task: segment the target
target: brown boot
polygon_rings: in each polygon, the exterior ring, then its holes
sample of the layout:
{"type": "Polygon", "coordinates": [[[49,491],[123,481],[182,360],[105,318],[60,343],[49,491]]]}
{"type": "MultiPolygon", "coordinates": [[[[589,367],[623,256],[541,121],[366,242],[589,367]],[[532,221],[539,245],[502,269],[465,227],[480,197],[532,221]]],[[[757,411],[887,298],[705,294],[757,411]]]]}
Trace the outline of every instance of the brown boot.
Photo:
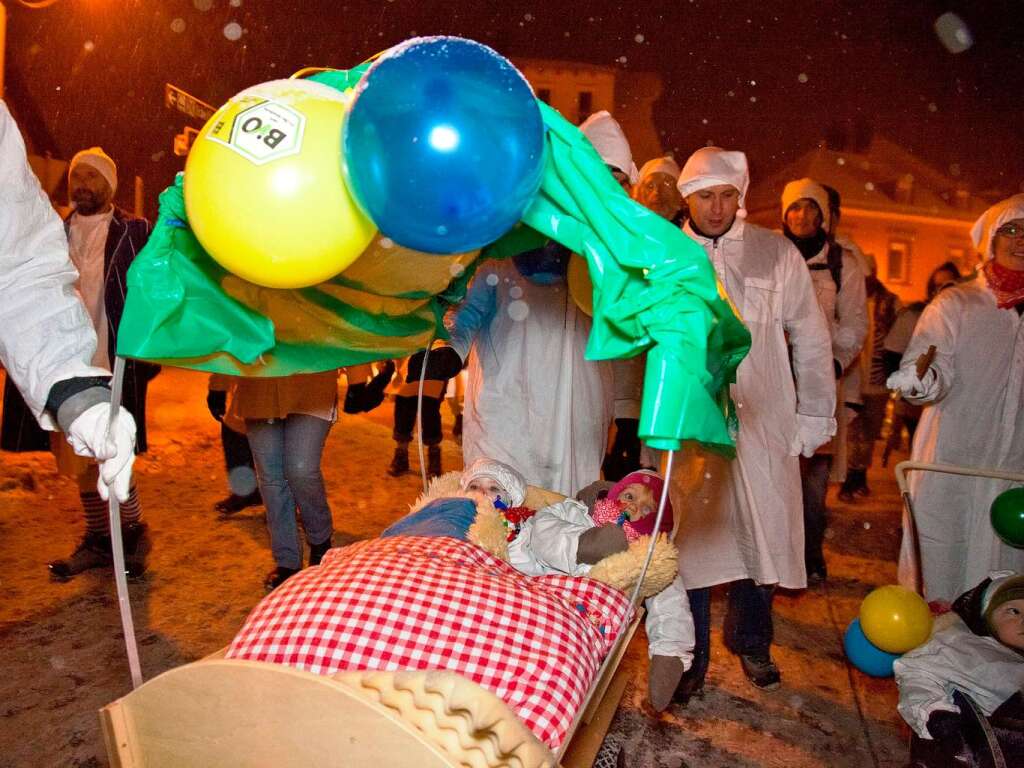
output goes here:
{"type": "Polygon", "coordinates": [[[97,533],[87,532],[82,540],[72,554],[66,558],[47,563],[53,579],[60,582],[67,582],[77,574],[90,569],[106,567],[112,563],[111,544],[109,536],[97,533]]]}
{"type": "Polygon", "coordinates": [[[387,472],[391,477],[398,477],[407,474],[409,471],[408,443],[399,443],[396,446],[393,458],[387,472]]]}
{"type": "Polygon", "coordinates": [[[428,446],[428,454],[427,458],[428,470],[427,475],[431,478],[440,476],[442,474],[441,449],[439,445],[428,446]]]}

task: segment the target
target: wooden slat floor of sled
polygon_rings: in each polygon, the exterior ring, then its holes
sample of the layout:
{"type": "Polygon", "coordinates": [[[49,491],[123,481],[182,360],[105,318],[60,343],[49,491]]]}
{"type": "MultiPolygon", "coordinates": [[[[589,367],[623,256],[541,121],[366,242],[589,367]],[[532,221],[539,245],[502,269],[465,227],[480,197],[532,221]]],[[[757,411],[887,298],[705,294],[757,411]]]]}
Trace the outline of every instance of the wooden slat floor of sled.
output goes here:
{"type": "Polygon", "coordinates": [[[185,766],[231,766],[241,768],[272,766],[279,768],[342,765],[382,768],[449,768],[453,765],[411,726],[382,706],[360,699],[341,684],[328,678],[283,666],[234,661],[212,660],[173,669],[161,675],[160,685],[141,688],[102,709],[100,715],[111,768],[181,768],[185,766]]]}

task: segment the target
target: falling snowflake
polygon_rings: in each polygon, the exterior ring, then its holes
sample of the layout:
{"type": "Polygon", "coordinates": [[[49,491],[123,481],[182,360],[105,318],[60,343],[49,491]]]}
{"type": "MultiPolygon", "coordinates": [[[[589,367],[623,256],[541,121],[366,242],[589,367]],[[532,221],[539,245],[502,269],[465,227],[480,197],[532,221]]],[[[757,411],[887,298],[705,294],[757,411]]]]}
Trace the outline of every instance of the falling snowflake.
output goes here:
{"type": "Polygon", "coordinates": [[[207,11],[211,9],[213,5],[213,0],[193,0],[193,4],[195,8],[201,11],[207,11]]]}
{"type": "Polygon", "coordinates": [[[863,528],[866,530],[870,530],[871,526],[871,523],[867,521],[863,523],[863,528]]]}
{"type": "Polygon", "coordinates": [[[938,107],[936,103],[934,102],[930,102],[927,107],[930,112],[934,113],[938,111],[938,107]]]}
{"type": "Polygon", "coordinates": [[[499,278],[496,274],[492,273],[487,275],[486,282],[488,286],[497,286],[499,282],[499,278]]]}
{"type": "Polygon", "coordinates": [[[519,286],[512,286],[509,291],[510,297],[515,300],[521,299],[523,295],[523,289],[519,286]]]}
{"type": "Polygon", "coordinates": [[[807,83],[809,79],[807,74],[805,73],[800,73],[797,77],[798,82],[803,83],[807,83]]]}
{"type": "Polygon", "coordinates": [[[507,309],[508,314],[511,319],[516,322],[522,322],[529,316],[529,305],[524,300],[515,300],[510,303],[507,309]]]}
{"type": "Polygon", "coordinates": [[[846,162],[844,158],[840,157],[836,159],[836,161],[838,165],[843,166],[841,165],[845,165],[846,162]]]}
{"type": "Polygon", "coordinates": [[[449,271],[451,276],[455,278],[461,277],[465,271],[465,267],[461,263],[455,262],[449,266],[449,271]]]}
{"type": "Polygon", "coordinates": [[[394,247],[394,241],[386,236],[380,238],[379,243],[380,247],[384,249],[389,249],[394,247]]]}
{"type": "Polygon", "coordinates": [[[627,62],[627,57],[625,56],[620,56],[617,61],[622,64],[626,64],[627,62]]]}
{"type": "Polygon", "coordinates": [[[170,25],[171,30],[176,33],[182,33],[186,28],[186,22],[181,18],[175,18],[170,25]]]}
{"type": "Polygon", "coordinates": [[[90,53],[94,51],[95,47],[95,43],[90,40],[84,42],[83,46],[84,52],[90,53]]]}
{"type": "Polygon", "coordinates": [[[253,469],[247,466],[236,467],[229,471],[228,476],[229,487],[234,494],[241,496],[247,496],[251,494],[256,490],[257,482],[253,469]]]}
{"type": "Polygon", "coordinates": [[[242,0],[229,0],[229,5],[233,7],[240,7],[242,3],[242,0]]]}
{"type": "Polygon", "coordinates": [[[751,101],[749,102],[756,103],[757,101],[757,97],[755,96],[751,96],[749,100],[751,101]]]}
{"type": "Polygon", "coordinates": [[[733,97],[735,96],[735,92],[733,90],[729,90],[727,94],[729,97],[733,97]]]}
{"type": "Polygon", "coordinates": [[[525,14],[524,15],[524,20],[528,22],[532,21],[534,17],[531,13],[527,13],[525,14]]]}
{"type": "Polygon", "coordinates": [[[701,122],[702,122],[702,124],[706,125],[708,124],[708,120],[707,118],[703,118],[701,122]]]}
{"type": "Polygon", "coordinates": [[[639,43],[643,43],[645,41],[645,37],[643,34],[637,33],[634,38],[635,42],[639,43]]]}
{"type": "Polygon", "coordinates": [[[872,182],[868,181],[870,182],[866,182],[864,186],[866,191],[872,191],[875,189],[875,185],[872,182]]]}
{"type": "Polygon", "coordinates": [[[224,36],[230,41],[236,41],[241,38],[243,31],[241,25],[236,22],[230,22],[224,27],[223,32],[224,36]]]}

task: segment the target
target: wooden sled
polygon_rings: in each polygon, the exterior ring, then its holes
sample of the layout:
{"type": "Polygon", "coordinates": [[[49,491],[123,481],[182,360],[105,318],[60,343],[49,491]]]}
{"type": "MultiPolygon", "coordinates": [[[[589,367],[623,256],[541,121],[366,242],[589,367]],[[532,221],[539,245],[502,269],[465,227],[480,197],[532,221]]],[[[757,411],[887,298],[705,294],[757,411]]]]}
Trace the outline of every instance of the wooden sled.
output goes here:
{"type": "MultiPolygon", "coordinates": [[[[613,646],[558,754],[550,752],[502,701],[472,682],[453,673],[342,673],[333,677],[314,674],[283,665],[223,658],[226,648],[199,661],[167,671],[100,710],[101,723],[111,768],[181,768],[187,766],[289,767],[328,766],[370,766],[374,768],[482,768],[494,766],[589,768],[597,755],[628,682],[628,675],[618,667],[643,615],[639,608],[632,622],[613,646]],[[412,676],[441,674],[457,678],[461,701],[427,693],[412,676]],[[359,684],[360,676],[404,676],[382,695],[379,686],[359,684]],[[467,717],[466,700],[493,701],[486,717],[467,717]]],[[[543,504],[563,497],[533,488],[527,501],[543,504]]]]}

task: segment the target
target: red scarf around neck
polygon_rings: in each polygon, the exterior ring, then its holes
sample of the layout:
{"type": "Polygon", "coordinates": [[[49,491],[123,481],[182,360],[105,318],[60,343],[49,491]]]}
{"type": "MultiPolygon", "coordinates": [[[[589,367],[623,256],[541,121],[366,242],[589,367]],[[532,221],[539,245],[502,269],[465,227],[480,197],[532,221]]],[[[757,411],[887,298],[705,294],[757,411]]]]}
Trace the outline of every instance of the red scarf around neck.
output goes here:
{"type": "Polygon", "coordinates": [[[1012,308],[1024,301],[1024,270],[1013,270],[999,264],[992,259],[984,265],[984,272],[989,286],[995,296],[999,308],[1012,308]]]}

